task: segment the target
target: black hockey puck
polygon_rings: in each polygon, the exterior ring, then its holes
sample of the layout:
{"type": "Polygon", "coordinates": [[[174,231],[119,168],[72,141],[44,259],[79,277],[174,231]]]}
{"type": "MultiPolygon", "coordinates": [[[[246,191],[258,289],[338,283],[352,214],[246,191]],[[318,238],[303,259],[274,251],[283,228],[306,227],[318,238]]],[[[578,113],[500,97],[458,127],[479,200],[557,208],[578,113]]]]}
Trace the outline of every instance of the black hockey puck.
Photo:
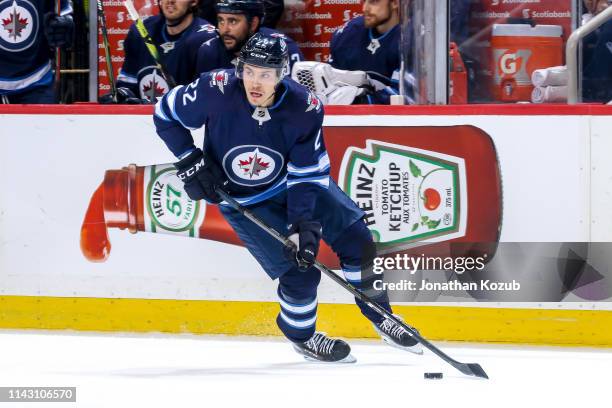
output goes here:
{"type": "Polygon", "coordinates": [[[424,373],[424,378],[427,379],[441,379],[443,378],[443,374],[441,373],[428,372],[424,373]]]}

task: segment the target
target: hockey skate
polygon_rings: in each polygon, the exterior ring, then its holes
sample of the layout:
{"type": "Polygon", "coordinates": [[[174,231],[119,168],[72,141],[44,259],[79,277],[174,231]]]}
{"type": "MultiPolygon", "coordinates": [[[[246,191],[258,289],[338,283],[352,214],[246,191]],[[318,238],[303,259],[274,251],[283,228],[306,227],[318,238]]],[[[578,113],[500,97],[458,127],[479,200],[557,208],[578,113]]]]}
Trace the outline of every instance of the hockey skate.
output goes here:
{"type": "MultiPolygon", "coordinates": [[[[423,350],[421,344],[414,339],[404,328],[389,319],[385,319],[380,324],[373,324],[375,330],[381,337],[384,342],[394,347],[411,352],[415,354],[423,354],[423,350]]],[[[418,330],[411,326],[410,327],[418,333],[418,330]]],[[[399,316],[394,315],[394,316],[403,321],[399,316]]]]}
{"type": "Polygon", "coordinates": [[[324,333],[316,332],[308,341],[301,343],[294,343],[293,346],[296,352],[302,355],[306,360],[310,361],[332,363],[353,363],[357,360],[350,354],[350,346],[345,341],[338,339],[334,339],[327,337],[324,333]]]}

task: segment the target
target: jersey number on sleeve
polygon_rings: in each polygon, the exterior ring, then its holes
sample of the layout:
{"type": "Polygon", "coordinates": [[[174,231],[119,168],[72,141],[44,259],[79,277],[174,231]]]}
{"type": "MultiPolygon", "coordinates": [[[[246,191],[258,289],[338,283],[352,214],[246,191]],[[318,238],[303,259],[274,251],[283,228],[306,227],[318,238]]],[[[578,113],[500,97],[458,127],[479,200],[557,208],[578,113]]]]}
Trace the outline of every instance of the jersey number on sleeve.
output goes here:
{"type": "Polygon", "coordinates": [[[315,140],[314,145],[315,153],[321,146],[321,129],[319,129],[319,131],[315,140]]]}
{"type": "Polygon", "coordinates": [[[199,78],[195,80],[195,81],[188,85],[183,94],[183,106],[187,105],[188,101],[190,102],[194,102],[196,100],[197,96],[197,87],[200,79],[199,78]]]}

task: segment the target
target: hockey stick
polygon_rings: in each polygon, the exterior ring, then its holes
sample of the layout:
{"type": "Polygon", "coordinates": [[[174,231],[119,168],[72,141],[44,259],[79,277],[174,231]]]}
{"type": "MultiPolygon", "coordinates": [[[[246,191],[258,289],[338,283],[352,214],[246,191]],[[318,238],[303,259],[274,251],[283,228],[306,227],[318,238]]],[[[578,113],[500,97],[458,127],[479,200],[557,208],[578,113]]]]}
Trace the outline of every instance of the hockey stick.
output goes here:
{"type": "Polygon", "coordinates": [[[123,4],[126,8],[131,18],[134,22],[138,31],[146,46],[148,51],[155,61],[157,65],[157,67],[160,71],[168,84],[170,88],[175,88],[177,84],[175,80],[164,65],[162,58],[156,46],[133,4],[132,0],[124,0],[123,4]]]}
{"type": "MultiPolygon", "coordinates": [[[[60,96],[61,90],[61,48],[56,46],[55,53],[55,81],[54,85],[57,98],[61,103],[61,94],[60,96]]],[[[59,17],[61,14],[61,0],[55,0],[55,11],[59,17]]]]}
{"type": "MultiPolygon", "coordinates": [[[[407,331],[412,337],[439,357],[464,374],[487,379],[489,378],[481,366],[476,363],[462,363],[455,360],[450,357],[417,333],[417,332],[387,311],[376,302],[344,280],[327,267],[316,260],[314,266],[319,270],[360,300],[368,305],[380,315],[392,321],[407,331]]],[[[220,188],[216,188],[217,194],[233,208],[254,223],[271,236],[281,243],[287,248],[295,249],[295,244],[287,238],[271,227],[235,200],[227,193],[220,188]]]]}
{"type": "Polygon", "coordinates": [[[111,95],[113,103],[117,103],[117,91],[112,63],[109,41],[103,4],[102,5],[102,0],[97,0],[97,7],[98,17],[102,33],[107,70],[111,89],[111,95]]]}

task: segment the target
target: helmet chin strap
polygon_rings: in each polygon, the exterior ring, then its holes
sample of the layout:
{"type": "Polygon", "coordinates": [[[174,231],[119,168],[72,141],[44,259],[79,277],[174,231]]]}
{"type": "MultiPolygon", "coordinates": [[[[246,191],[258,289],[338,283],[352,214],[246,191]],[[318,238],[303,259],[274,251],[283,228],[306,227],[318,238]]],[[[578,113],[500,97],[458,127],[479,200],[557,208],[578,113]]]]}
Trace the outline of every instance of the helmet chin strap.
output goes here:
{"type": "MultiPolygon", "coordinates": [[[[275,91],[271,93],[272,94],[261,103],[265,103],[267,102],[272,98],[275,96],[276,90],[275,91]]],[[[267,106],[256,105],[258,106],[256,107],[267,108],[267,106]]]]}

